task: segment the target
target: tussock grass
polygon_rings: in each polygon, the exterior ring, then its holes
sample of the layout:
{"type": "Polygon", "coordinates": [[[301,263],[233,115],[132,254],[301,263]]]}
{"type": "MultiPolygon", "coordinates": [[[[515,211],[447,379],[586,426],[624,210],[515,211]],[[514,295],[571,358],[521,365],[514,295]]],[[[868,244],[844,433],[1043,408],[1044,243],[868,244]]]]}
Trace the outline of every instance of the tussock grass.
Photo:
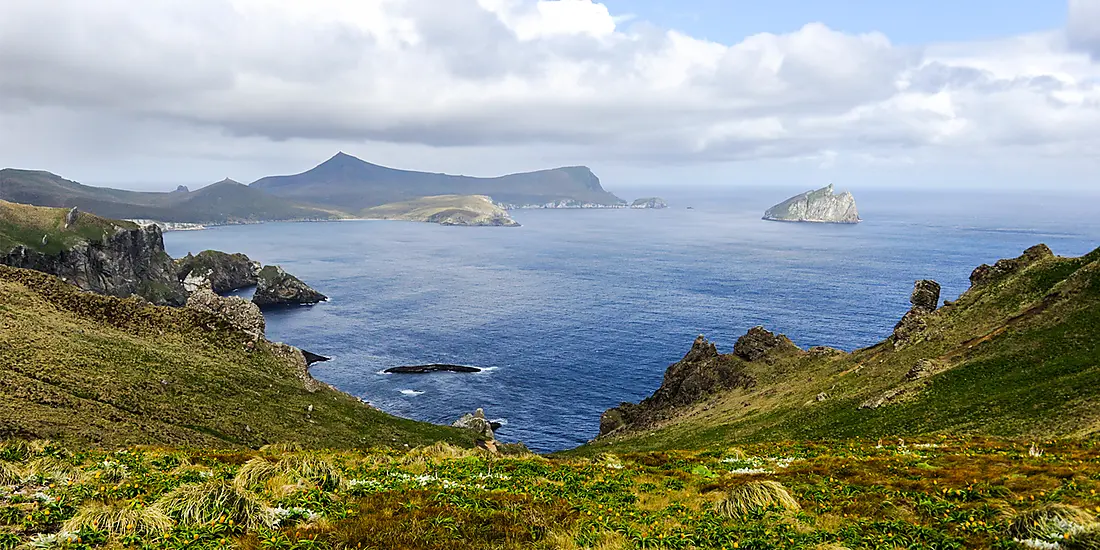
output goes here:
{"type": "Polygon", "coordinates": [[[32,456],[35,452],[31,445],[27,440],[21,439],[9,439],[0,443],[0,459],[19,462],[24,461],[32,456]]]}
{"type": "Polygon", "coordinates": [[[155,506],[142,506],[137,504],[117,501],[111,502],[96,501],[85,504],[78,509],[75,515],[64,523],[62,529],[71,532],[77,532],[84,528],[88,528],[99,531],[104,531],[115,537],[129,534],[148,535],[162,534],[173,526],[173,521],[163,510],[155,506]]]}
{"type": "Polygon", "coordinates": [[[414,464],[423,464],[445,460],[475,457],[490,459],[497,458],[493,454],[483,449],[476,448],[468,449],[454,446],[445,442],[437,442],[430,445],[418,447],[410,450],[400,459],[400,463],[407,465],[414,464]]]}
{"type": "Polygon", "coordinates": [[[22,474],[17,466],[11,463],[0,461],[0,485],[14,485],[20,483],[23,478],[22,474]]]}
{"type": "Polygon", "coordinates": [[[1061,541],[1067,533],[1072,534],[1088,529],[1094,531],[1099,528],[1092,514],[1078,507],[1061,504],[1049,504],[1024,512],[1016,516],[1008,527],[1008,533],[1010,537],[1020,540],[1036,539],[1046,541],[1061,541]]]}
{"type": "Polygon", "coordinates": [[[254,528],[269,525],[271,521],[271,514],[255,496],[225,480],[217,479],[201,483],[183,485],[163,496],[155,505],[182,524],[195,525],[207,524],[223,518],[243,527],[254,528]]]}
{"type": "Polygon", "coordinates": [[[1094,525],[1071,536],[1069,540],[1065,541],[1063,545],[1066,550],[1100,550],[1100,525],[1094,525]]]}
{"type": "Polygon", "coordinates": [[[274,463],[263,457],[256,457],[245,463],[234,478],[234,485],[244,490],[266,485],[271,481],[279,480],[278,486],[294,485],[299,481],[304,481],[324,489],[334,489],[344,485],[344,475],[329,456],[316,453],[289,454],[274,463]]]}
{"type": "Polygon", "coordinates": [[[23,470],[24,476],[28,478],[37,478],[49,481],[58,482],[63,482],[76,481],[80,476],[80,472],[69,462],[50,456],[45,456],[30,461],[23,470]]]}
{"type": "Polygon", "coordinates": [[[739,518],[751,513],[774,508],[790,511],[797,511],[802,508],[781,483],[769,480],[744,483],[728,490],[726,496],[714,506],[717,513],[733,518],[739,518]]]}
{"type": "Polygon", "coordinates": [[[303,447],[298,442],[281,442],[277,443],[268,444],[261,446],[259,450],[264,453],[275,454],[279,454],[291,452],[299,452],[303,450],[303,447]]]}

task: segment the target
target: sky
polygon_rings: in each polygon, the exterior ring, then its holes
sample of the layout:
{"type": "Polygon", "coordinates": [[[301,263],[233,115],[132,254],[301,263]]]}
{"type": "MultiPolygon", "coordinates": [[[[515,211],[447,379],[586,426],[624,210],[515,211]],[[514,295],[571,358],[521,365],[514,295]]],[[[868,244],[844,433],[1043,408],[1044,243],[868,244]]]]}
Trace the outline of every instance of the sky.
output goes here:
{"type": "Polygon", "coordinates": [[[47,170],[82,183],[154,190],[199,186],[228,177],[247,183],[264,176],[305,171],[340,150],[378,164],[410,169],[484,176],[567,165],[589,165],[608,187],[747,186],[812,187],[832,182],[843,188],[898,187],[1020,189],[1096,189],[1100,183],[1100,0],[766,0],[311,0],[97,0],[5,0],[0,6],[0,166],[47,170]]]}

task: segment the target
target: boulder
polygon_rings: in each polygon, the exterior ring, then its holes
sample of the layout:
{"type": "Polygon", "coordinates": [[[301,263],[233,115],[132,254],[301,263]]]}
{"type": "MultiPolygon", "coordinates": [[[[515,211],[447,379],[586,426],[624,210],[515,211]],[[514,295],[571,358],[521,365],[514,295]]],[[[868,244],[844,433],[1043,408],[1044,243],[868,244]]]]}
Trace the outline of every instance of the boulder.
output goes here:
{"type": "Polygon", "coordinates": [[[928,359],[922,359],[908,371],[905,377],[907,381],[915,381],[921,379],[930,377],[944,369],[943,365],[936,361],[928,359]]]}
{"type": "Polygon", "coordinates": [[[970,276],[971,288],[982,285],[1001,279],[1008,275],[1022,270],[1036,262],[1055,255],[1046,244],[1039,244],[1024,251],[1022,255],[1016,258],[999,260],[993,265],[983,264],[974,270],[970,276]]]}
{"type": "Polygon", "coordinates": [[[918,309],[927,312],[935,311],[938,307],[941,287],[935,280],[919,280],[915,282],[914,290],[911,295],[910,299],[913,309],[918,309]]]}
{"type": "Polygon", "coordinates": [[[258,274],[257,287],[252,301],[261,308],[266,307],[294,305],[308,305],[327,300],[326,296],[311,288],[299,279],[287,273],[278,266],[269,265],[262,268],[258,274]]]}
{"type": "Polygon", "coordinates": [[[738,339],[734,346],[734,354],[743,359],[750,362],[759,360],[773,353],[796,352],[801,350],[785,335],[772,333],[761,326],[755,326],[744,335],[738,339]]]}
{"type": "Polygon", "coordinates": [[[65,219],[65,228],[72,226],[77,220],[79,215],[79,211],[77,207],[73,206],[67,213],[65,219]]]}
{"type": "Polygon", "coordinates": [[[489,440],[495,439],[493,424],[484,415],[483,409],[479,408],[473,414],[467,413],[454,422],[452,426],[458,428],[469,430],[474,432],[479,436],[489,440]]]}
{"type": "Polygon", "coordinates": [[[265,330],[265,320],[258,306],[240,297],[223,297],[208,289],[199,289],[191,294],[187,301],[186,306],[192,309],[216,314],[225,318],[235,327],[257,338],[263,338],[265,330]]]}

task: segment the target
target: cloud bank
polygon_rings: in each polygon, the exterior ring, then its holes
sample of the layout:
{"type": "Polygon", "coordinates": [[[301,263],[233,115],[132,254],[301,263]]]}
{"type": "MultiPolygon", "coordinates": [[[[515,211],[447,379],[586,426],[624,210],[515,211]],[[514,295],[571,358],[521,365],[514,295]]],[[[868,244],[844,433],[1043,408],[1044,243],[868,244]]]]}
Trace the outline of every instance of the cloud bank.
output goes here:
{"type": "Polygon", "coordinates": [[[580,161],[687,163],[836,157],[903,159],[938,151],[947,156],[1023,150],[1035,155],[1072,157],[1100,153],[1100,0],[1071,0],[1066,28],[989,42],[898,47],[882,34],[847,34],[813,22],[786,34],[756,34],[731,45],[704,40],[645,22],[627,22],[591,0],[170,0],[136,3],[126,0],[6,0],[0,8],[0,123],[8,129],[0,137],[1,161],[18,162],[13,153],[32,145],[81,146],[108,156],[119,150],[199,156],[288,144],[378,143],[415,148],[564,148],[585,152],[580,161]]]}

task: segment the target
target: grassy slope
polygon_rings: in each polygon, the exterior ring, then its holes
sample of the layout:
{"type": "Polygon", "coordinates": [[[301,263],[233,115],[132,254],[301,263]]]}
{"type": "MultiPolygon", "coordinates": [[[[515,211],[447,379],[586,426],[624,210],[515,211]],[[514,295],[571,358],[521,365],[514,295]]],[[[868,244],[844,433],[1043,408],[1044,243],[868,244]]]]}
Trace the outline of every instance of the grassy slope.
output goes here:
{"type": "Polygon", "coordinates": [[[135,229],[136,225],[132,223],[106,219],[84,213],[78,216],[76,222],[70,227],[65,228],[65,220],[68,210],[60,208],[43,208],[7,202],[0,199],[0,253],[6,253],[19,243],[46,254],[55,254],[84,241],[99,240],[106,234],[113,234],[118,228],[135,229]],[[44,234],[47,238],[47,243],[43,246],[42,241],[44,234]]]}
{"type": "Polygon", "coordinates": [[[1014,437],[1064,435],[1094,437],[1100,432],[1100,295],[1100,249],[1082,258],[1049,258],[1003,280],[967,291],[954,305],[944,307],[929,318],[929,328],[920,341],[896,350],[888,342],[834,358],[806,356],[744,364],[759,382],[754,389],[729,391],[677,412],[674,420],[653,430],[602,439],[577,451],[584,454],[606,449],[631,450],[720,446],[735,441],[844,437],[891,437],[938,433],[974,433],[1014,437]],[[934,359],[951,368],[924,381],[906,382],[905,373],[922,359],[934,359]],[[911,390],[900,402],[875,409],[859,409],[861,403],[899,386],[911,390]],[[823,403],[814,399],[821,392],[830,395],[823,403]]]}
{"type": "MultiPolygon", "coordinates": [[[[6,549],[42,533],[74,531],[81,541],[61,547],[73,550],[130,547],[157,550],[240,548],[248,550],[411,549],[552,549],[711,548],[835,550],[841,548],[911,548],[915,549],[1024,548],[1012,542],[1008,526],[1021,513],[1051,504],[1077,506],[1083,521],[1100,514],[1100,448],[1082,443],[1039,444],[1037,457],[1024,445],[995,441],[938,438],[920,445],[858,441],[751,445],[714,452],[667,452],[579,459],[547,459],[533,456],[495,457],[486,453],[439,446],[402,453],[373,451],[314,454],[277,451],[229,453],[144,448],[112,453],[82,453],[67,459],[58,447],[17,444],[0,446],[0,468],[33,480],[24,487],[26,497],[9,496],[14,484],[0,478],[0,541],[6,549]],[[795,511],[753,506],[754,500],[734,497],[748,482],[780,483],[800,509],[795,511]],[[208,480],[238,481],[245,489],[228,491],[252,506],[214,506],[192,496],[185,516],[173,495],[207,495],[217,483],[208,480]],[[299,511],[276,527],[262,524],[274,508],[299,511]],[[733,518],[721,514],[719,502],[746,504],[748,512],[733,518]],[[98,521],[88,512],[120,509],[122,521],[98,521]]],[[[1062,529],[1047,535],[1061,543],[1074,542],[1062,529]]]]}
{"type": "Polygon", "coordinates": [[[139,302],[83,293],[55,278],[35,272],[0,266],[0,434],[55,438],[106,447],[151,443],[221,447],[256,446],[273,441],[296,440],[306,445],[342,448],[370,445],[414,444],[439,440],[469,443],[469,437],[455,430],[393,417],[368,407],[351,396],[326,388],[310,394],[296,377],[292,365],[274,355],[266,341],[250,351],[247,336],[233,330],[219,318],[191,310],[147,306],[139,302]]]}
{"type": "Polygon", "coordinates": [[[373,219],[388,219],[425,222],[431,220],[433,216],[444,214],[460,214],[472,219],[479,218],[508,217],[507,211],[495,205],[489,197],[481,195],[442,195],[426,197],[364,209],[361,213],[363,217],[373,219]]]}
{"type": "Polygon", "coordinates": [[[43,171],[0,169],[0,199],[41,206],[70,208],[75,205],[82,210],[110,218],[131,219],[149,219],[168,222],[227,223],[267,220],[290,220],[339,218],[347,216],[331,209],[323,209],[295,203],[230,180],[219,182],[188,193],[138,192],[86,186],[43,171]]]}

